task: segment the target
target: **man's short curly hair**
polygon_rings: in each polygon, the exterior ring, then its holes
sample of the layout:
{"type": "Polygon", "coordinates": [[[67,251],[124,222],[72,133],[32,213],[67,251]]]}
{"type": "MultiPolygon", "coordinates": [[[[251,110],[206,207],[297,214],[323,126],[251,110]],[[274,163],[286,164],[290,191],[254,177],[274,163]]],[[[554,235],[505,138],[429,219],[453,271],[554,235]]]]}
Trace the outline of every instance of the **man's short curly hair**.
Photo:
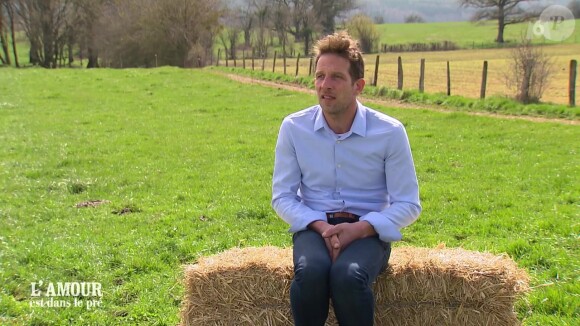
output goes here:
{"type": "Polygon", "coordinates": [[[358,42],[351,37],[346,31],[342,31],[327,36],[317,41],[317,42],[314,46],[315,61],[316,65],[321,55],[330,53],[338,55],[348,60],[350,63],[349,73],[353,82],[361,78],[364,78],[364,60],[358,42]]]}

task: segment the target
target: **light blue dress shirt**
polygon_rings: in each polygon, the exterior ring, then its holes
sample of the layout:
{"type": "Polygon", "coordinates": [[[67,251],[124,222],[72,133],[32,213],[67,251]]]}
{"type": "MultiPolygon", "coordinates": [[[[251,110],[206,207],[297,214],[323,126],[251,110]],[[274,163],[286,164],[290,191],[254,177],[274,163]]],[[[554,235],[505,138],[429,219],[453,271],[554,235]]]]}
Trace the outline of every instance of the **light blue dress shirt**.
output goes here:
{"type": "Polygon", "coordinates": [[[307,229],[308,224],[318,220],[326,221],[326,212],[335,212],[342,211],[360,215],[360,220],[370,222],[382,241],[389,242],[401,240],[400,229],[413,223],[420,214],[421,208],[419,199],[418,184],[407,134],[403,125],[397,120],[382,113],[364,106],[357,101],[358,108],[350,131],[344,134],[335,134],[328,126],[319,105],[314,106],[287,116],[281,124],[276,147],[272,191],[272,206],[278,215],[291,226],[289,231],[293,233],[307,229]]]}

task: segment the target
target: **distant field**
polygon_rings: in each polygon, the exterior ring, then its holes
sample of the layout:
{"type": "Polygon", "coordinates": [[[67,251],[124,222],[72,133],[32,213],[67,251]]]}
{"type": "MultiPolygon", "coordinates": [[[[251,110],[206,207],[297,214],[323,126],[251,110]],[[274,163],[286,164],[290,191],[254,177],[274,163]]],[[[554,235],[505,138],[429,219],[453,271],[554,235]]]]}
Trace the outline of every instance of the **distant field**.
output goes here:
{"type": "MultiPolygon", "coordinates": [[[[520,43],[523,37],[531,39],[533,43],[538,44],[562,45],[565,44],[580,44],[580,18],[575,21],[575,28],[571,36],[562,41],[551,41],[541,36],[534,35],[532,28],[533,24],[523,23],[506,26],[504,34],[505,44],[497,44],[495,41],[497,34],[497,23],[493,21],[474,23],[468,21],[460,22],[401,23],[393,23],[377,24],[376,27],[380,34],[380,44],[386,44],[391,45],[417,43],[425,43],[449,41],[453,42],[462,49],[473,49],[511,47],[516,43],[520,43]]],[[[304,55],[303,43],[294,43],[292,47],[295,51],[299,52],[304,55]]],[[[280,53],[282,47],[276,46],[268,51],[272,53],[276,50],[280,53]]],[[[215,43],[216,48],[224,47],[219,43],[215,43]]]]}
{"type": "MultiPolygon", "coordinates": [[[[376,25],[381,35],[381,44],[389,44],[425,43],[432,42],[451,41],[463,48],[477,48],[495,46],[494,41],[497,35],[497,24],[494,20],[482,23],[462,22],[439,22],[433,23],[393,24],[386,24],[376,25]]],[[[521,41],[522,36],[531,36],[532,41],[536,43],[557,44],[562,43],[567,44],[576,43],[580,43],[580,19],[576,19],[574,33],[567,39],[561,42],[553,42],[542,37],[539,37],[530,32],[528,23],[522,23],[507,26],[505,31],[504,38],[507,44],[521,41]]]]}
{"type": "MultiPolygon", "coordinates": [[[[403,62],[403,68],[405,73],[404,88],[419,89],[419,82],[420,62],[421,58],[426,59],[425,92],[434,93],[447,91],[446,77],[447,61],[450,61],[451,83],[451,94],[475,98],[479,98],[482,78],[483,61],[488,61],[487,96],[496,95],[514,96],[515,90],[506,89],[506,75],[511,73],[512,56],[511,49],[483,49],[443,52],[411,53],[395,53],[381,54],[379,65],[380,69],[377,84],[393,88],[397,86],[397,57],[401,55],[403,62]]],[[[569,70],[570,60],[574,59],[580,62],[580,44],[543,46],[543,51],[553,60],[553,74],[549,80],[549,84],[541,101],[563,104],[568,104],[569,70]]],[[[372,80],[376,55],[366,55],[366,77],[372,80]]],[[[576,83],[576,93],[580,95],[580,81],[576,83]]]]}
{"type": "MultiPolygon", "coordinates": [[[[176,325],[183,292],[182,265],[232,247],[292,244],[287,227],[270,207],[271,181],[276,136],[283,116],[315,103],[313,95],[238,83],[207,71],[164,67],[156,69],[0,69],[0,226],[0,325],[176,325]],[[99,307],[41,307],[31,295],[31,283],[40,281],[49,282],[100,282],[103,292],[99,307]],[[95,208],[76,208],[79,203],[100,199],[110,201],[95,208]]],[[[531,275],[532,293],[517,303],[517,312],[524,325],[576,325],[580,314],[579,222],[580,127],[552,122],[541,123],[423,110],[377,107],[400,120],[406,125],[414,155],[424,210],[418,221],[403,231],[404,240],[395,246],[434,247],[443,242],[448,246],[509,255],[531,275]]]]}

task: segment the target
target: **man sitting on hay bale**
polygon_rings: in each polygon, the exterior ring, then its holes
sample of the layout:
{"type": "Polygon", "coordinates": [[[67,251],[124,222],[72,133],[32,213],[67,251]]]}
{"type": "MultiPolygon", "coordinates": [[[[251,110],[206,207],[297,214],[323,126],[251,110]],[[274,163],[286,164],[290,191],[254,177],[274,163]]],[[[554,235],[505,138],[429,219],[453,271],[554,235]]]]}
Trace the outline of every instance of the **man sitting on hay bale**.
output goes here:
{"type": "Polygon", "coordinates": [[[362,105],[357,98],[365,86],[363,58],[357,43],[345,31],[322,38],[315,46],[316,59],[315,84],[319,104],[290,115],[282,123],[278,137],[273,178],[273,191],[272,206],[280,217],[289,224],[293,237],[294,278],[290,290],[291,307],[295,325],[324,325],[328,315],[330,297],[339,325],[372,325],[374,316],[374,301],[372,284],[387,264],[391,251],[390,243],[401,239],[400,229],[414,223],[421,211],[417,179],[407,135],[403,124],[391,117],[362,105]]]}

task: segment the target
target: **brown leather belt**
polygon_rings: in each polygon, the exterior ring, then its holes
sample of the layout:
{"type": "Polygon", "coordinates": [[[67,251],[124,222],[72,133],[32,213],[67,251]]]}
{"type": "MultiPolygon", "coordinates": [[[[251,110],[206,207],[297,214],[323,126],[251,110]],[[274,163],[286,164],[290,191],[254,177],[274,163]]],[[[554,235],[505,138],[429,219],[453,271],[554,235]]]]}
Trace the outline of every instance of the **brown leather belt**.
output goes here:
{"type": "Polygon", "coordinates": [[[361,216],[358,215],[346,212],[327,212],[326,214],[327,218],[346,218],[357,219],[361,216]]]}
{"type": "Polygon", "coordinates": [[[359,221],[360,216],[358,215],[346,212],[327,212],[326,214],[328,223],[334,225],[342,223],[353,223],[359,221]]]}

